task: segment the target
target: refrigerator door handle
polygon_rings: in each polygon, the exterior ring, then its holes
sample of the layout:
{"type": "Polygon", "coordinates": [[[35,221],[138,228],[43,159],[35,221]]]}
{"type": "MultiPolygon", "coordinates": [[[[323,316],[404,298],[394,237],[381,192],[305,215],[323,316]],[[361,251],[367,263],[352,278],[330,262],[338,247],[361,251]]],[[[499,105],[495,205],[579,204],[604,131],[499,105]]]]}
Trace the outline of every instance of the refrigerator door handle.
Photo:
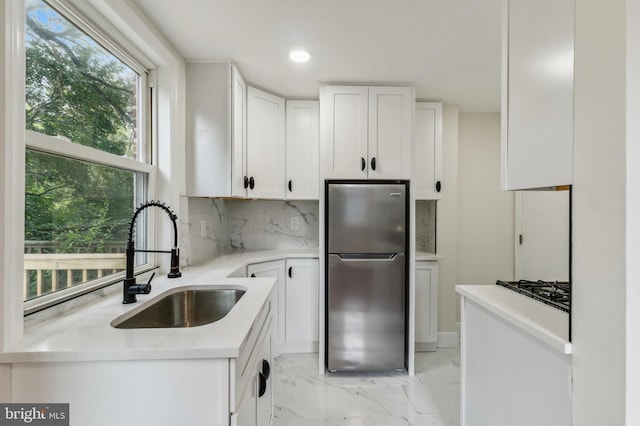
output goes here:
{"type": "Polygon", "coordinates": [[[369,261],[367,262],[376,261],[391,261],[395,260],[398,254],[396,253],[385,253],[383,254],[369,254],[365,255],[359,254],[340,254],[336,255],[343,261],[348,262],[369,261]]]}

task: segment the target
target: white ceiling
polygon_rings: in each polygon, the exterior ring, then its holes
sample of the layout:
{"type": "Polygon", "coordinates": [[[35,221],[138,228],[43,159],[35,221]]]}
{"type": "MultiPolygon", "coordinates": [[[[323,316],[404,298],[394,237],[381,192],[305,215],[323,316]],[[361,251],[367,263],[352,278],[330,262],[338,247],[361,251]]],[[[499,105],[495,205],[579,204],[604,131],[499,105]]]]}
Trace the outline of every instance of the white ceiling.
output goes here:
{"type": "Polygon", "coordinates": [[[462,111],[486,112],[500,110],[501,0],[180,0],[133,0],[186,60],[219,59],[233,59],[247,83],[288,98],[317,98],[320,82],[347,82],[414,85],[419,100],[435,100],[458,105],[462,111]],[[289,49],[299,46],[305,47],[313,53],[313,59],[305,64],[295,64],[288,59],[289,49]]]}

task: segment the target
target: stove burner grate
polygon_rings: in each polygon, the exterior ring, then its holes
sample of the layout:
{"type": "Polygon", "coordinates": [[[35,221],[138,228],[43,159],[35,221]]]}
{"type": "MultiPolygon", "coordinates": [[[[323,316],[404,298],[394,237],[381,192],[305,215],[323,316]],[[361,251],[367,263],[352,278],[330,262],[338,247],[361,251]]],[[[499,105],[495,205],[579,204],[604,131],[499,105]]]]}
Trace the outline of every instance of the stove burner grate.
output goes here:
{"type": "Polygon", "coordinates": [[[550,281],[545,281],[541,280],[535,281],[526,280],[514,281],[503,281],[497,280],[496,284],[510,289],[559,309],[565,312],[570,312],[571,298],[571,287],[568,282],[550,281]]]}

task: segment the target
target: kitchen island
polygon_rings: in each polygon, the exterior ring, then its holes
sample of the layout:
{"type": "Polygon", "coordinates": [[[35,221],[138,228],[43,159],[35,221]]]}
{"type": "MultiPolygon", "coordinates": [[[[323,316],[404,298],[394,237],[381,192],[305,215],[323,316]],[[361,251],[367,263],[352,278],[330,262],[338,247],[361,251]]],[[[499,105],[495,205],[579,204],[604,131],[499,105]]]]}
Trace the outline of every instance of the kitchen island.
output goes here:
{"type": "Polygon", "coordinates": [[[462,295],[461,316],[462,322],[461,351],[461,424],[465,426],[503,426],[526,425],[565,426],[571,424],[571,344],[568,337],[569,327],[568,314],[498,285],[456,286],[456,291],[462,295]]]}
{"type": "Polygon", "coordinates": [[[271,337],[273,326],[273,298],[276,278],[243,278],[248,263],[284,258],[291,255],[298,257],[317,257],[317,250],[292,253],[274,250],[236,254],[219,258],[201,266],[187,268],[180,279],[157,278],[152,283],[152,293],[147,296],[138,295],[139,303],[122,305],[122,284],[116,285],[119,290],[99,301],[80,307],[55,318],[39,320],[26,329],[23,342],[8,352],[0,353],[0,364],[10,367],[10,403],[70,403],[71,425],[111,425],[242,424],[262,425],[271,422],[271,383],[268,372],[272,358],[271,337]],[[110,324],[116,318],[151,302],[168,290],[185,286],[198,286],[242,289],[246,292],[224,318],[209,324],[188,328],[137,329],[115,329],[110,324]]]}

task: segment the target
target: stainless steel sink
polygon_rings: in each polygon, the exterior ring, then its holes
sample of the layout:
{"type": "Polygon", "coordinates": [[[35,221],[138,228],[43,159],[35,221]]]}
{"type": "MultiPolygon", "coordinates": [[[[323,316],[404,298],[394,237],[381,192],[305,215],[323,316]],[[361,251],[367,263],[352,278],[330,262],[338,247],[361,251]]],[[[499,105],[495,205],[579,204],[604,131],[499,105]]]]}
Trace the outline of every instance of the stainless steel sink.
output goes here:
{"type": "Polygon", "coordinates": [[[246,290],[225,288],[190,287],[173,291],[144,308],[133,314],[129,313],[123,315],[110,322],[113,327],[122,329],[143,328],[167,328],[194,327],[214,322],[220,320],[228,313],[244,294],[246,290]]]}

